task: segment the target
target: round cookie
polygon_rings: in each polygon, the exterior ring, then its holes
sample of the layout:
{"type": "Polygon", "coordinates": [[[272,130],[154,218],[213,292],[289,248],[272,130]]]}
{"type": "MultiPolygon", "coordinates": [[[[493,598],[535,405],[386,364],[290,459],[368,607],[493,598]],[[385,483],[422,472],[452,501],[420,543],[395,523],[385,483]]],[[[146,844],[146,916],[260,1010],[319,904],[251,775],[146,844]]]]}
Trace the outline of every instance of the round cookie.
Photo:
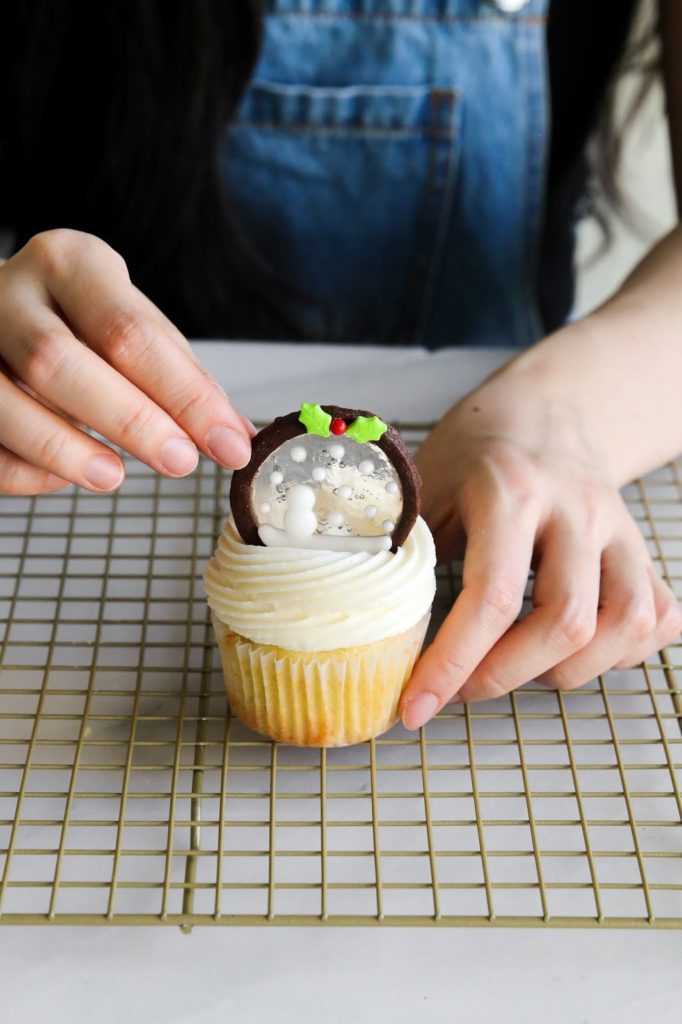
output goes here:
{"type": "Polygon", "coordinates": [[[287,495],[296,487],[296,503],[304,502],[311,520],[306,527],[318,547],[344,545],[353,550],[396,550],[405,542],[419,514],[420,478],[409,451],[397,431],[370,412],[331,405],[304,404],[299,411],[277,418],[252,439],[252,458],[247,466],[233,473],[229,499],[237,531],[247,544],[263,545],[262,533],[283,545],[287,538],[287,495]],[[313,515],[310,498],[300,488],[313,492],[317,515],[313,515]]]}

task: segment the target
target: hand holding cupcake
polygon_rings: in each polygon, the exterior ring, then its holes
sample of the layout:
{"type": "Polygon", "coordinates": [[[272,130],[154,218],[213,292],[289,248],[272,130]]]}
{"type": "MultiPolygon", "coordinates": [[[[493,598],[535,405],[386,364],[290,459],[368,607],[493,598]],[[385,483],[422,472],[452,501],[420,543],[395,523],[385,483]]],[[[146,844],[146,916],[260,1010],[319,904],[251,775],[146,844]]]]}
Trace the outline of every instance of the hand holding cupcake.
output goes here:
{"type": "Polygon", "coordinates": [[[396,431],[370,413],[329,406],[303,405],[301,411],[277,419],[254,438],[251,463],[232,477],[231,510],[204,578],[224,671],[228,699],[234,712],[250,727],[280,741],[299,745],[332,747],[365,741],[395,724],[399,699],[421,649],[435,589],[435,550],[429,530],[418,514],[420,480],[409,453],[396,431]]]}

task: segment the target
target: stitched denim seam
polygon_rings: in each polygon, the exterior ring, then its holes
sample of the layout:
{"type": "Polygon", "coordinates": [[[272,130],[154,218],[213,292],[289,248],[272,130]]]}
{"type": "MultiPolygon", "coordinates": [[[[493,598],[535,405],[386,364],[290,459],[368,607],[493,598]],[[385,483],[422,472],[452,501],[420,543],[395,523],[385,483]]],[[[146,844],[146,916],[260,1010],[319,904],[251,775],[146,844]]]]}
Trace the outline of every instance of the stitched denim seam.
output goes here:
{"type": "Polygon", "coordinates": [[[522,25],[541,25],[546,23],[547,15],[508,16],[438,15],[423,15],[404,13],[384,13],[378,14],[339,11],[331,12],[321,12],[287,11],[266,14],[267,19],[345,20],[352,21],[393,22],[408,21],[429,23],[433,22],[445,24],[480,24],[518,27],[522,25]]]}
{"type": "Polygon", "coordinates": [[[454,140],[455,134],[451,129],[434,126],[415,127],[407,126],[393,129],[375,128],[368,126],[330,126],[311,123],[277,122],[260,122],[256,120],[244,119],[231,122],[230,129],[241,129],[260,130],[273,133],[284,132],[299,134],[338,136],[370,136],[376,138],[424,137],[439,140],[454,140]]]}
{"type": "MultiPolygon", "coordinates": [[[[422,296],[414,328],[413,341],[415,344],[424,344],[423,334],[431,311],[439,268],[442,267],[442,259],[447,239],[447,222],[451,213],[460,154],[459,144],[447,148],[438,211],[432,238],[434,238],[431,256],[424,280],[422,296]]],[[[455,140],[461,132],[461,126],[459,126],[459,105],[456,92],[451,99],[450,122],[452,126],[450,138],[455,140]],[[460,127],[460,132],[457,131],[455,125],[460,127]]]]}
{"type": "MultiPolygon", "coordinates": [[[[525,259],[529,332],[534,342],[542,335],[537,289],[542,226],[542,200],[547,170],[547,134],[542,147],[542,152],[538,152],[538,143],[533,140],[534,133],[528,131],[527,138],[528,177],[533,183],[533,188],[526,188],[525,240],[526,244],[525,259]]],[[[545,129],[549,128],[546,101],[547,93],[538,77],[538,65],[544,44],[537,33],[522,33],[519,42],[523,55],[521,72],[529,117],[539,117],[545,129]]],[[[546,67],[542,61],[543,72],[546,67]]]]}
{"type": "MultiPolygon", "coordinates": [[[[427,246],[430,235],[429,228],[430,211],[433,196],[436,189],[436,175],[438,160],[438,151],[437,144],[443,141],[454,141],[455,133],[450,129],[447,133],[432,137],[433,145],[430,152],[428,174],[424,189],[422,209],[419,218],[419,222],[415,235],[414,251],[417,257],[421,250],[421,245],[427,246]]],[[[420,319],[423,297],[422,283],[428,280],[430,260],[428,260],[425,274],[419,266],[410,275],[404,307],[413,324],[411,332],[414,339],[420,319]]],[[[457,108],[458,96],[454,92],[449,94],[453,111],[457,108]]],[[[440,108],[440,100],[433,96],[437,116],[440,108]]],[[[439,97],[444,90],[438,90],[439,97]]]]}

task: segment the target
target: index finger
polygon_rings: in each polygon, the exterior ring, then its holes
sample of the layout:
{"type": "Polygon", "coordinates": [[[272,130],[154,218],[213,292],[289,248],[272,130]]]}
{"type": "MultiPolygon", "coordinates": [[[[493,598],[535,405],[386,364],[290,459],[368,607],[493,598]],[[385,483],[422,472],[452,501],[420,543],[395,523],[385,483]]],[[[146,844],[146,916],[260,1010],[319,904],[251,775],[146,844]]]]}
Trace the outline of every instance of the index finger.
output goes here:
{"type": "Polygon", "coordinates": [[[101,240],[86,236],[86,242],[81,241],[59,260],[51,262],[46,278],[49,291],[78,335],[99,355],[143,391],[181,426],[204,453],[229,468],[240,468],[250,459],[250,438],[246,425],[216,381],[203,370],[185,345],[179,344],[176,329],[169,330],[168,322],[150,300],[131,283],[123,260],[101,240]]]}
{"type": "Polygon", "coordinates": [[[472,510],[471,520],[477,524],[468,528],[463,571],[463,588],[432,644],[418,662],[401,699],[401,717],[406,729],[418,729],[459,691],[485,656],[516,619],[521,611],[526,584],[530,569],[538,518],[536,513],[520,510],[516,516],[496,504],[480,512],[472,510]]]}

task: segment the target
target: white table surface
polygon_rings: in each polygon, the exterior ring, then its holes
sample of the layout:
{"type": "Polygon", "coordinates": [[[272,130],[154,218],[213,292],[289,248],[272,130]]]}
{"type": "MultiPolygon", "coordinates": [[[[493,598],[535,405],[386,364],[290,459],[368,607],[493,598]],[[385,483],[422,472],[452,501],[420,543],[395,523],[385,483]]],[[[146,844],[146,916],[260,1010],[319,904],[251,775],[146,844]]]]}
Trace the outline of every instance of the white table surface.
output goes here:
{"type": "MultiPolygon", "coordinates": [[[[0,1020],[17,1024],[38,1021],[103,1024],[118,1022],[210,1024],[231,1020],[236,1010],[252,1022],[400,1022],[452,1021],[572,1024],[627,1024],[649,1019],[665,1024],[682,1020],[682,932],[509,929],[275,928],[198,928],[188,937],[173,928],[17,928],[0,929],[0,1020]]],[[[386,419],[423,420],[435,419],[456,399],[509,356],[497,350],[449,351],[432,355],[417,350],[205,343],[195,345],[201,359],[226,387],[239,409],[252,418],[266,420],[310,400],[376,408],[386,419]]]]}

